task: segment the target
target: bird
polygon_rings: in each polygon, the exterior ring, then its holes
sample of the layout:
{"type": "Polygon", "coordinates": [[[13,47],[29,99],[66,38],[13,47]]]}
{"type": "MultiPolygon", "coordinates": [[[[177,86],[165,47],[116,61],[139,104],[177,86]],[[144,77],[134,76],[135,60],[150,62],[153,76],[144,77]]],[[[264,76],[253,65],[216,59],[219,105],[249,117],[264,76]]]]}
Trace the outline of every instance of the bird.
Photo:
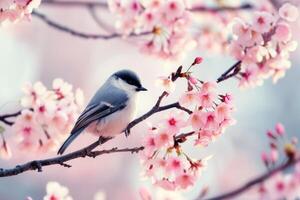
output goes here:
{"type": "Polygon", "coordinates": [[[101,138],[111,138],[125,131],[128,124],[134,119],[136,112],[138,96],[138,93],[142,91],[147,91],[147,89],[142,86],[140,79],[136,73],[130,70],[125,69],[116,72],[109,77],[103,85],[102,85],[91,99],[83,111],[78,118],[69,136],[60,148],[57,154],[62,155],[70,144],[85,130],[101,138]]]}

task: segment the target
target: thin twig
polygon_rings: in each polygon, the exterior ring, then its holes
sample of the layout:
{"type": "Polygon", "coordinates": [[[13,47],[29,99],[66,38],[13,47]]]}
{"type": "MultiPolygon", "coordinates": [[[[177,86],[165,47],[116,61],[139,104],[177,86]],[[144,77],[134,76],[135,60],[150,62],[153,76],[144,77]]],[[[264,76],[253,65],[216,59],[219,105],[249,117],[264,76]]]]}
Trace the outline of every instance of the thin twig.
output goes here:
{"type": "MultiPolygon", "coordinates": [[[[293,160],[290,160],[283,164],[269,171],[264,174],[253,179],[249,181],[243,185],[233,190],[228,192],[214,197],[208,198],[205,200],[218,200],[231,199],[244,192],[248,190],[254,186],[262,183],[277,173],[285,170],[293,166],[300,161],[300,157],[293,160]]],[[[199,197],[198,200],[200,200],[199,197]]]]}
{"type": "Polygon", "coordinates": [[[89,5],[88,10],[90,14],[90,15],[96,24],[102,29],[109,33],[110,33],[114,32],[114,28],[111,26],[110,26],[104,22],[102,20],[97,14],[97,8],[94,6],[90,6],[89,5]]]}
{"type": "Polygon", "coordinates": [[[237,62],[227,70],[217,79],[217,83],[219,83],[228,79],[235,76],[240,72],[241,68],[241,66],[242,62],[240,61],[237,62]]]}
{"type": "MultiPolygon", "coordinates": [[[[81,32],[68,27],[64,25],[58,23],[52,20],[46,16],[46,15],[36,11],[33,11],[32,14],[33,16],[38,18],[50,26],[58,30],[72,35],[73,36],[86,39],[95,39],[93,40],[100,39],[106,40],[124,37],[123,35],[117,33],[107,34],[109,35],[101,34],[94,34],[81,32]]],[[[144,33],[135,34],[137,33],[132,33],[126,37],[130,37],[143,36],[151,33],[147,32],[142,32],[144,33]]]]}
{"type": "MultiPolygon", "coordinates": [[[[44,5],[55,6],[75,7],[91,7],[89,6],[104,8],[108,8],[108,6],[106,2],[96,1],[86,1],[58,0],[60,1],[54,0],[43,0],[42,4],[44,5]]],[[[252,4],[246,3],[239,6],[227,6],[213,7],[197,6],[193,8],[189,9],[189,11],[196,12],[217,12],[232,11],[249,10],[254,8],[254,6],[252,4]]]]}
{"type": "Polygon", "coordinates": [[[208,7],[200,6],[194,7],[190,9],[188,9],[192,12],[231,12],[245,10],[251,10],[255,7],[251,4],[246,3],[239,6],[228,6],[212,7],[208,7]]]}
{"type": "Polygon", "coordinates": [[[16,117],[21,114],[21,111],[17,111],[19,112],[12,113],[10,114],[0,115],[0,122],[2,122],[7,125],[10,126],[14,124],[14,122],[9,121],[8,118],[11,118],[16,117]]]}
{"type": "Polygon", "coordinates": [[[81,150],[61,156],[58,156],[53,158],[42,160],[37,160],[31,161],[22,165],[19,165],[14,168],[10,169],[0,169],[0,177],[14,176],[24,172],[27,171],[37,170],[38,172],[42,172],[42,167],[53,165],[60,165],[64,167],[71,167],[71,165],[64,163],[67,161],[82,157],[90,157],[94,158],[101,155],[106,154],[121,152],[128,152],[135,153],[140,151],[144,149],[144,147],[125,148],[123,149],[113,148],[109,150],[93,151],[91,150],[93,149],[99,145],[100,143],[97,142],[81,150]]]}
{"type": "MultiPolygon", "coordinates": [[[[123,152],[128,150],[119,150],[115,148],[110,150],[94,151],[93,150],[100,145],[108,141],[113,138],[100,138],[99,140],[86,147],[71,153],[49,159],[32,161],[25,164],[16,166],[15,168],[9,169],[0,169],[0,177],[11,176],[17,175],[26,171],[35,170],[42,171],[42,167],[52,165],[58,165],[66,167],[71,167],[64,162],[71,160],[81,157],[89,156],[90,157],[95,157],[106,153],[123,152]]],[[[129,123],[127,127],[124,131],[126,136],[128,136],[130,132],[131,128],[132,128],[138,124],[151,116],[156,113],[171,109],[179,109],[191,115],[192,111],[182,106],[177,102],[161,106],[162,101],[168,94],[167,92],[163,92],[159,97],[157,101],[154,105],[148,112],[129,123]]],[[[175,73],[171,73],[171,80],[175,81],[182,76],[182,66],[180,66],[175,73]]],[[[0,116],[0,121],[6,120],[6,118],[19,116],[18,115],[22,112],[20,111],[12,114],[8,114],[0,116]]],[[[175,140],[179,140],[185,137],[189,136],[193,134],[193,132],[189,132],[191,133],[182,134],[175,137],[175,140]]],[[[233,70],[228,70],[221,76],[227,76],[233,70]]],[[[143,149],[143,147],[134,148],[136,151],[131,150],[131,152],[135,152],[143,149]]],[[[12,125],[13,121],[12,124],[6,124],[8,125],[12,125]]]]}
{"type": "Polygon", "coordinates": [[[87,7],[92,6],[96,7],[107,8],[108,6],[106,2],[96,1],[82,1],[62,0],[57,1],[55,0],[43,0],[42,3],[42,5],[58,6],[71,7],[87,7]]]}

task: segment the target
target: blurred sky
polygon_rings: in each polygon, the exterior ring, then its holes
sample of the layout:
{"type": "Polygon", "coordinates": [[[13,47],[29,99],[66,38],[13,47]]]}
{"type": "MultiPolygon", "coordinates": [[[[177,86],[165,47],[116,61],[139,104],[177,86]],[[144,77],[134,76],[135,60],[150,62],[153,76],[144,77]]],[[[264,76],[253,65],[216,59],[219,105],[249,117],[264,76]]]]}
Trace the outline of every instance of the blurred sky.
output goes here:
{"type": "MultiPolygon", "coordinates": [[[[161,91],[156,88],[154,82],[158,76],[166,75],[182,63],[186,64],[191,63],[194,57],[200,55],[206,60],[196,71],[197,77],[203,80],[214,80],[227,68],[233,64],[234,60],[222,55],[209,55],[203,51],[193,51],[183,60],[168,62],[140,53],[137,47],[120,39],[106,41],[98,40],[86,40],[74,37],[50,28],[38,19],[33,17],[32,22],[23,22],[5,27],[0,29],[0,99],[1,113],[18,110],[18,99],[21,95],[20,88],[24,82],[40,80],[49,87],[53,79],[59,77],[84,90],[87,100],[104,81],[114,72],[120,69],[127,68],[132,69],[142,76],[143,83],[150,91],[141,95],[140,114],[148,110],[157,98],[161,91]]],[[[276,122],[282,122],[290,135],[300,135],[300,126],[299,119],[300,103],[299,83],[300,67],[299,49],[292,54],[293,67],[287,71],[286,77],[274,85],[268,79],[263,86],[253,89],[241,90],[237,88],[237,82],[232,80],[222,83],[222,91],[229,91],[233,93],[235,98],[237,124],[229,128],[224,135],[206,149],[194,149],[190,154],[198,158],[213,154],[209,166],[194,189],[186,193],[188,198],[196,197],[203,185],[210,186],[210,194],[218,193],[237,186],[255,175],[263,172],[264,168],[260,161],[260,154],[262,150],[267,148],[267,141],[264,134],[267,129],[273,128],[276,122]]],[[[36,200],[41,199],[45,192],[45,186],[48,181],[57,181],[69,188],[73,197],[80,200],[90,200],[98,190],[103,190],[107,193],[108,199],[138,199],[137,192],[141,185],[150,185],[148,181],[140,180],[140,168],[138,156],[127,154],[112,154],[92,159],[88,158],[71,161],[72,169],[56,166],[45,168],[43,173],[29,172],[17,176],[0,179],[0,200],[22,200],[29,194],[36,200]]],[[[67,9],[42,7],[40,10],[62,23],[87,32],[98,32],[99,28],[93,22],[85,10],[77,8],[67,9]]],[[[108,143],[104,147],[123,146],[121,147],[139,146],[143,133],[143,124],[134,129],[133,134],[127,140],[123,135],[108,143]]],[[[7,161],[0,161],[0,165],[4,167],[12,167],[18,163],[38,158],[34,155],[29,153],[20,155],[14,154],[14,159],[7,161]]],[[[77,140],[69,151],[80,148],[95,139],[88,135],[82,135],[81,140],[77,140]]],[[[300,25],[299,21],[293,26],[296,40],[300,41],[299,32],[300,25]]],[[[170,100],[175,100],[176,96],[172,96],[170,100]]],[[[54,152],[46,156],[55,156],[54,152]]]]}

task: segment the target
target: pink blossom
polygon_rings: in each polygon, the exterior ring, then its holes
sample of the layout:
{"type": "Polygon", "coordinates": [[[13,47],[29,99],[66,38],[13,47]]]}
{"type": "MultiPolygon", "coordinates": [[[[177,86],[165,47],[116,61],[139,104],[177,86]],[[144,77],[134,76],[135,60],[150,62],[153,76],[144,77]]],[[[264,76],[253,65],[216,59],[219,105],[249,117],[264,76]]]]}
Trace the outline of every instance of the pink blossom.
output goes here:
{"type": "Polygon", "coordinates": [[[38,82],[33,85],[32,85],[29,83],[25,84],[22,90],[25,94],[25,95],[21,100],[21,105],[24,107],[30,107],[34,106],[34,105],[38,99],[42,98],[45,94],[47,90],[45,86],[40,82],[38,82]]]}
{"type": "Polygon", "coordinates": [[[147,134],[145,138],[144,139],[143,144],[145,148],[143,152],[149,157],[152,156],[152,155],[157,148],[156,140],[157,142],[157,140],[154,134],[147,134]]]}
{"type": "Polygon", "coordinates": [[[175,20],[183,15],[185,10],[185,6],[182,0],[168,0],[170,1],[166,1],[166,2],[162,8],[162,18],[164,18],[171,22],[171,24],[173,20],[175,20]]]}
{"type": "Polygon", "coordinates": [[[272,25],[273,22],[274,24],[274,17],[270,14],[266,12],[257,12],[254,14],[253,25],[253,29],[258,32],[263,33],[267,32],[271,29],[272,25]]]}
{"type": "Polygon", "coordinates": [[[167,128],[167,130],[173,133],[179,132],[181,128],[185,126],[185,123],[183,119],[184,113],[180,111],[173,111],[169,113],[163,123],[163,126],[167,128]]]}
{"type": "Polygon", "coordinates": [[[277,123],[275,127],[276,132],[279,136],[283,136],[284,132],[285,134],[285,129],[283,125],[281,123],[277,123]]]}
{"type": "Polygon", "coordinates": [[[158,86],[160,86],[164,88],[164,90],[170,94],[170,93],[174,92],[175,88],[175,84],[170,78],[166,77],[159,77],[159,79],[157,81],[158,86]]]}
{"type": "Polygon", "coordinates": [[[167,159],[166,170],[168,172],[175,172],[177,174],[182,172],[183,170],[183,165],[181,160],[177,157],[170,157],[167,159]]]}
{"type": "Polygon", "coordinates": [[[153,144],[151,140],[149,141],[151,145],[155,146],[157,148],[167,145],[169,145],[173,142],[173,138],[174,132],[170,131],[167,129],[165,130],[159,130],[157,133],[157,134],[154,139],[153,144]]]}
{"type": "Polygon", "coordinates": [[[172,191],[175,190],[176,186],[175,183],[170,181],[166,179],[164,179],[156,181],[155,185],[156,185],[166,190],[172,191]]]}
{"type": "Polygon", "coordinates": [[[205,108],[209,108],[213,106],[214,105],[214,101],[216,98],[216,94],[212,92],[203,92],[199,94],[199,105],[205,108]]]}
{"type": "Polygon", "coordinates": [[[56,151],[59,145],[57,141],[62,141],[70,131],[74,124],[82,108],[83,102],[84,101],[82,91],[78,90],[73,91],[73,86],[61,79],[55,79],[52,84],[53,88],[48,90],[40,81],[34,84],[27,84],[24,88],[24,96],[21,101],[23,108],[21,115],[17,116],[16,120],[12,127],[17,137],[18,147],[24,150],[36,150],[41,152],[52,151],[56,151]]]}
{"type": "Polygon", "coordinates": [[[142,200],[152,200],[152,196],[148,190],[144,187],[143,187],[139,189],[139,194],[142,200]]]}
{"type": "Polygon", "coordinates": [[[185,92],[181,97],[179,100],[180,105],[184,106],[188,106],[195,105],[198,101],[197,94],[193,91],[188,91],[190,92],[185,92]]]}
{"type": "Polygon", "coordinates": [[[194,59],[194,63],[193,61],[192,65],[196,65],[202,63],[203,59],[202,57],[197,57],[194,59]]]}
{"type": "Polygon", "coordinates": [[[34,9],[38,7],[40,5],[41,1],[42,0],[19,0],[15,1],[11,0],[5,0],[0,3],[0,24],[8,21],[9,22],[15,22],[24,18],[28,18],[34,9]]]}
{"type": "Polygon", "coordinates": [[[190,115],[189,122],[193,128],[193,129],[197,130],[202,128],[204,127],[206,122],[203,116],[205,113],[201,111],[196,111],[194,112],[190,115]]]}
{"type": "Polygon", "coordinates": [[[46,188],[47,193],[46,196],[44,196],[43,200],[72,200],[72,198],[69,194],[69,192],[68,188],[65,187],[56,182],[48,182],[46,188]]]}
{"type": "Polygon", "coordinates": [[[204,128],[208,130],[213,130],[217,129],[219,125],[218,122],[217,116],[215,112],[207,112],[201,117],[203,117],[204,125],[205,123],[204,128]]]}
{"type": "Polygon", "coordinates": [[[229,118],[230,118],[231,111],[232,109],[229,105],[225,103],[223,103],[219,104],[216,108],[216,114],[219,122],[222,122],[224,119],[229,118]]]}
{"type": "Polygon", "coordinates": [[[281,23],[277,25],[276,30],[274,36],[274,38],[277,38],[275,39],[281,42],[286,42],[290,40],[292,36],[291,30],[289,25],[286,23],[281,23]]]}
{"type": "Polygon", "coordinates": [[[233,26],[233,32],[236,36],[233,40],[229,48],[232,55],[237,59],[242,61],[241,67],[242,69],[239,75],[241,87],[253,87],[262,84],[264,79],[272,77],[274,83],[285,75],[286,70],[291,67],[291,63],[289,57],[290,52],[295,51],[298,42],[292,41],[292,35],[290,25],[281,18],[277,18],[275,14],[271,14],[265,11],[256,12],[251,22],[240,20],[233,26]]]}
{"type": "Polygon", "coordinates": [[[94,196],[93,200],[106,200],[107,199],[106,194],[105,192],[100,190],[101,191],[96,192],[96,194],[94,196]]]}
{"type": "Polygon", "coordinates": [[[195,181],[195,177],[194,176],[187,173],[182,173],[181,175],[177,176],[175,181],[176,185],[178,185],[180,188],[185,189],[193,185],[195,181]]]}
{"type": "Polygon", "coordinates": [[[280,7],[279,12],[280,17],[290,22],[295,22],[299,15],[298,11],[298,8],[293,5],[289,3],[285,3],[284,5],[280,7]]]}
{"type": "Polygon", "coordinates": [[[215,82],[206,82],[202,84],[201,91],[203,93],[214,92],[217,86],[217,83],[215,82]]]}

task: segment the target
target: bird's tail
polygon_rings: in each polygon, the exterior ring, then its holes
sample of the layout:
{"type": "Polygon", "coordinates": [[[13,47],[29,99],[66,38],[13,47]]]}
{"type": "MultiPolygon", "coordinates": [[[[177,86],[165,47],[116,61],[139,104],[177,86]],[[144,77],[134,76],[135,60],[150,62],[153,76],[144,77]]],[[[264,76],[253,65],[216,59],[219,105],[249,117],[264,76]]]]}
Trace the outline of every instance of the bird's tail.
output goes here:
{"type": "Polygon", "coordinates": [[[84,129],[81,129],[77,131],[72,133],[71,134],[66,140],[63,144],[58,151],[57,155],[58,154],[63,154],[64,152],[67,148],[73,141],[82,131],[84,129]]]}

